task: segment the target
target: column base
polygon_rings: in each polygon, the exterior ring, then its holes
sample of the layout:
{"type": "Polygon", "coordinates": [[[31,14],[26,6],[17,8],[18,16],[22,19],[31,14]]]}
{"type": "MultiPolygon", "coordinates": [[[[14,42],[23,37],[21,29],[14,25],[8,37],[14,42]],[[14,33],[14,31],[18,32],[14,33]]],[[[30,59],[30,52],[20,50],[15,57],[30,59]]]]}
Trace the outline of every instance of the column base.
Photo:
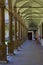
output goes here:
{"type": "Polygon", "coordinates": [[[6,50],[6,45],[0,45],[0,63],[7,63],[7,59],[6,50]]]}
{"type": "Polygon", "coordinates": [[[20,47],[21,43],[20,44],[20,40],[17,40],[18,44],[18,47],[20,47]]]}
{"type": "Polygon", "coordinates": [[[16,54],[14,53],[10,54],[12,53],[8,54],[7,56],[12,56],[16,54]]]}
{"type": "Polygon", "coordinates": [[[14,41],[14,49],[18,49],[18,41],[16,41],[18,40],[14,41]]]}
{"type": "Polygon", "coordinates": [[[0,63],[7,63],[7,61],[0,61],[0,63]]]}
{"type": "Polygon", "coordinates": [[[11,43],[10,41],[8,44],[8,55],[13,55],[14,49],[14,42],[11,43]]]}

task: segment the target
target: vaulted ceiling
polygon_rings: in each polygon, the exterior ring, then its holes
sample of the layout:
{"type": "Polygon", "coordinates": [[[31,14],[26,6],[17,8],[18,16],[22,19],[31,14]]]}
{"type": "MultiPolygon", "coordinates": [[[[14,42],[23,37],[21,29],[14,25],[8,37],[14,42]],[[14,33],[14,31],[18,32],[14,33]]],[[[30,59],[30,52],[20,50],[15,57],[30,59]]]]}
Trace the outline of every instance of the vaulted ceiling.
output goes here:
{"type": "Polygon", "coordinates": [[[25,22],[29,22],[26,24],[31,25],[31,23],[34,28],[33,24],[34,26],[35,24],[36,29],[37,27],[40,23],[42,20],[43,22],[43,0],[12,0],[12,7],[14,7],[16,3],[16,5],[17,9],[20,13],[25,21],[25,22]]]}

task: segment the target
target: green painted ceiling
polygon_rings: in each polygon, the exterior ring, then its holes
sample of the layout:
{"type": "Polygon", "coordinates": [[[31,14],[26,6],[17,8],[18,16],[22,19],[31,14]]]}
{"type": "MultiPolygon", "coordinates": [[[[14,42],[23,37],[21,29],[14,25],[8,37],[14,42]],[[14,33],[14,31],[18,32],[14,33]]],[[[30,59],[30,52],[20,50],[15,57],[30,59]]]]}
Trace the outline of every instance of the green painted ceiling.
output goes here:
{"type": "Polygon", "coordinates": [[[18,10],[22,16],[25,21],[26,22],[30,23],[33,22],[38,26],[39,25],[42,20],[43,22],[43,0],[12,0],[12,6],[13,8],[16,2],[16,6],[18,10]]]}

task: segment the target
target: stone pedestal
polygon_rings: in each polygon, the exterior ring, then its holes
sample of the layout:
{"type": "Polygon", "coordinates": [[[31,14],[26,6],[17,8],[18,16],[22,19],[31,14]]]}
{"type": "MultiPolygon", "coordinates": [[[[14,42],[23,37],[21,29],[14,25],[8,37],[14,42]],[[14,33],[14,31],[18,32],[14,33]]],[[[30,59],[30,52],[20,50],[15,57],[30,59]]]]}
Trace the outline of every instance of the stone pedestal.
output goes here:
{"type": "Polygon", "coordinates": [[[8,55],[13,55],[14,51],[14,42],[11,43],[10,41],[8,44],[8,55]]]}
{"type": "Polygon", "coordinates": [[[2,62],[3,63],[7,63],[7,59],[6,50],[6,46],[4,45],[0,45],[0,64],[2,62]]]}
{"type": "Polygon", "coordinates": [[[20,38],[18,41],[18,47],[20,47],[21,43],[20,42],[20,38]]]}
{"type": "Polygon", "coordinates": [[[18,41],[16,41],[18,40],[14,41],[14,49],[18,49],[18,41]]]}

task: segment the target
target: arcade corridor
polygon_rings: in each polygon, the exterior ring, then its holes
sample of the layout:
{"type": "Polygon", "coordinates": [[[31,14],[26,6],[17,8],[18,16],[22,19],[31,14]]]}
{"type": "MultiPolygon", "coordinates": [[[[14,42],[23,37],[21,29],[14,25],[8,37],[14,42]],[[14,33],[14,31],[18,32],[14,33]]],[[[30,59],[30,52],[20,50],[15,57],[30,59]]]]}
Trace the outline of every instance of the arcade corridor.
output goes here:
{"type": "Polygon", "coordinates": [[[0,0],[0,65],[43,65],[43,0],[0,0]]]}
{"type": "Polygon", "coordinates": [[[15,57],[14,55],[10,56],[7,57],[9,62],[6,64],[0,64],[1,65],[43,65],[43,47],[40,45],[35,42],[37,41],[27,40],[26,40],[22,46],[22,48],[18,49],[21,51],[17,51],[14,53],[16,53],[15,57]]]}

